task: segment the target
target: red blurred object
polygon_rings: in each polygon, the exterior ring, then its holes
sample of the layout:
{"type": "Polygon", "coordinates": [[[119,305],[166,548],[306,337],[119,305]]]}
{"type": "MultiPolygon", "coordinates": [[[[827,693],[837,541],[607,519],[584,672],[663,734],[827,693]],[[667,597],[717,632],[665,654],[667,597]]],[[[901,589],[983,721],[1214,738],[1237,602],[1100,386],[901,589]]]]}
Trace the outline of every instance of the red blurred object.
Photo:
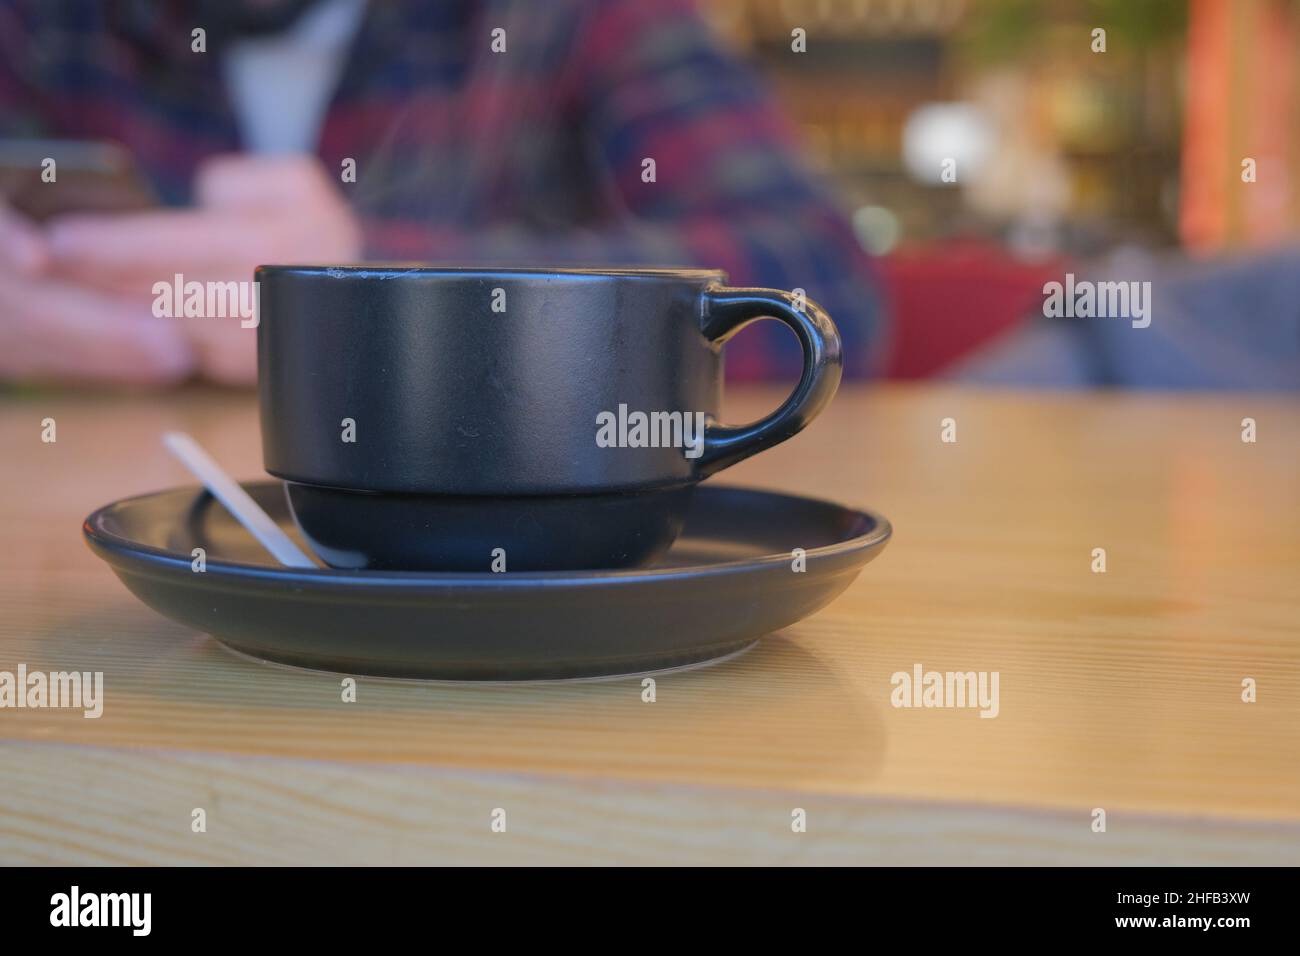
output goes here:
{"type": "Polygon", "coordinates": [[[1015,327],[1041,311],[1044,283],[1063,276],[1066,259],[1020,260],[998,245],[975,242],[961,242],[905,249],[879,260],[891,322],[892,336],[884,366],[885,377],[897,379],[917,379],[933,375],[1001,333],[1015,327]]]}

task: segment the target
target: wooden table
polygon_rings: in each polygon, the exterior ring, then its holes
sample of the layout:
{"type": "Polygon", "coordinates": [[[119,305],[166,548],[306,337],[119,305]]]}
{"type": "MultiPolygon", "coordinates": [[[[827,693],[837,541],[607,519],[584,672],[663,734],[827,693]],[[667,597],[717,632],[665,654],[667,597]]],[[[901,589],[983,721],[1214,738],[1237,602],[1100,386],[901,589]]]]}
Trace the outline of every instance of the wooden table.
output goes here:
{"type": "MultiPolygon", "coordinates": [[[[239,476],[262,474],[253,399],[211,390],[152,396],[32,395],[1,400],[0,670],[103,670],[106,708],[98,721],[72,711],[0,709],[0,863],[834,862],[843,863],[1300,863],[1300,406],[1292,399],[1249,396],[1053,395],[894,387],[844,391],[808,433],[731,471],[723,480],[820,495],[882,510],[896,526],[892,545],[833,606],[724,665],[660,677],[654,703],[643,703],[640,680],[484,687],[359,680],[357,702],[343,703],[339,678],[243,660],[138,604],[81,543],[79,520],[106,500],[190,481],[157,442],[164,429],[188,429],[239,476]],[[967,708],[894,708],[890,675],[916,666],[942,671],[998,671],[1001,712],[990,720],[967,708]],[[1257,420],[1257,442],[1240,440],[1244,417],[1257,420]],[[42,419],[55,418],[57,442],[41,442],[42,419]],[[957,442],[941,441],[943,418],[955,419],[957,442]],[[1094,548],[1106,549],[1106,573],[1094,573],[1094,548]],[[1243,679],[1255,680],[1257,701],[1243,702],[1243,679]],[[193,832],[194,809],[204,810],[207,832],[193,832]],[[793,832],[794,810],[806,812],[806,832],[793,832]],[[505,810],[506,832],[492,830],[496,809],[505,810]]],[[[753,417],[781,398],[775,390],[732,391],[729,418],[753,417]]]]}

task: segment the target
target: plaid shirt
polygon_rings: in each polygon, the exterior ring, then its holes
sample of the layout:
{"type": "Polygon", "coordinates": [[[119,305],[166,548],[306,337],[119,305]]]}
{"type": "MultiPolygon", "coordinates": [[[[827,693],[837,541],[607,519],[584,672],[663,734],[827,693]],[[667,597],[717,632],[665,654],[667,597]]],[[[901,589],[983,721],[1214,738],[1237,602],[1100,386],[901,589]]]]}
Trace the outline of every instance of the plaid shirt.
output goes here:
{"type": "MultiPolygon", "coordinates": [[[[834,316],[845,342],[847,374],[868,373],[879,322],[873,270],[831,194],[802,166],[792,132],[751,73],[726,53],[688,0],[444,0],[433,2],[370,0],[322,125],[315,152],[330,170],[354,158],[358,181],[340,184],[364,223],[371,258],[491,265],[678,265],[723,268],[734,284],[803,289],[834,316]],[[506,52],[492,51],[492,34],[505,29],[506,52]],[[653,182],[643,173],[647,157],[655,161],[653,182]]],[[[220,65],[222,37],[209,34],[206,54],[191,52],[192,13],[183,2],[120,0],[0,0],[0,135],[115,140],[130,149],[167,203],[186,203],[195,169],[206,157],[242,148],[220,65]]],[[[752,379],[790,373],[798,346],[777,323],[762,323],[727,347],[731,376],[752,379]]]]}

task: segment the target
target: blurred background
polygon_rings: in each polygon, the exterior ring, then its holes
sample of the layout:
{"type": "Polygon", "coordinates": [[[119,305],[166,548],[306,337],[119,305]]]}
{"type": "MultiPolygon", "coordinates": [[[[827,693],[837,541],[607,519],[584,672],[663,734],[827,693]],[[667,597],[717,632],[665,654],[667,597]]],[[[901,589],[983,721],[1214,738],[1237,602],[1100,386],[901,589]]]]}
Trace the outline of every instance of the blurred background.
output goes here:
{"type": "MultiPolygon", "coordinates": [[[[1300,390],[1300,0],[529,0],[0,0],[0,144],[29,145],[0,195],[0,380],[177,384],[197,378],[246,388],[256,380],[255,343],[236,323],[159,322],[141,291],[181,273],[196,281],[245,281],[259,262],[416,261],[447,265],[694,265],[723,268],[737,284],[804,290],[837,319],[849,378],[943,378],[994,385],[1300,390]],[[150,187],[147,201],[106,206],[78,196],[68,141],[91,150],[118,143],[122,168],[150,187]],[[1145,325],[1049,306],[1046,285],[1074,277],[1145,292],[1145,325]],[[64,173],[49,190],[40,164],[59,149],[64,173]],[[797,141],[754,79],[759,76],[793,122],[797,141]]],[[[778,323],[761,323],[728,346],[729,378],[788,381],[801,364],[798,344],[778,323]]]]}
{"type": "Polygon", "coordinates": [[[1295,0],[702,0],[718,28],[770,82],[803,133],[808,153],[842,186],[861,244],[880,256],[894,329],[885,373],[897,379],[927,376],[1016,324],[1041,306],[1043,282],[1061,275],[1063,264],[1128,244],[1207,255],[1264,249],[1294,238],[1300,225],[1300,77],[1300,3],[1295,0]],[[957,159],[957,182],[942,182],[938,171],[945,155],[957,159]],[[791,56],[792,29],[807,30],[807,54],[791,56]],[[1243,161],[1253,159],[1258,179],[1243,189],[1243,161]]]}

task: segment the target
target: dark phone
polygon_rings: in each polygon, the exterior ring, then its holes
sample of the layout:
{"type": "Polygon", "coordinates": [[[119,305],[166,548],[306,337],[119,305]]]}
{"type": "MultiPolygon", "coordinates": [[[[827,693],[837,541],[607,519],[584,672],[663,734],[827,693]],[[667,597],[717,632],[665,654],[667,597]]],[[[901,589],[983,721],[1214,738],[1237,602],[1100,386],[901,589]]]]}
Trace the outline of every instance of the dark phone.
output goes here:
{"type": "Polygon", "coordinates": [[[128,151],[116,143],[68,140],[4,139],[0,141],[0,194],[8,205],[34,220],[43,221],[61,214],[75,212],[123,212],[144,209],[158,205],[156,194],[128,151]],[[49,179],[49,160],[53,160],[53,181],[49,179]]]}

